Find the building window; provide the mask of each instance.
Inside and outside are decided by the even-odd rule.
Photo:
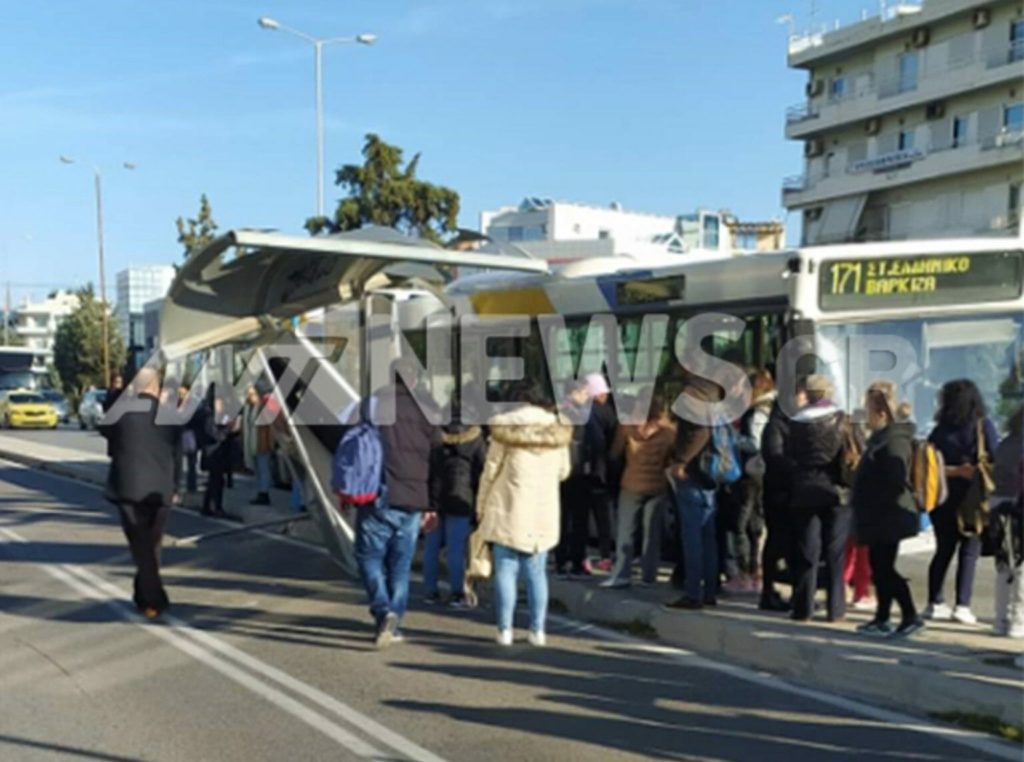
[[[957,148],[965,145],[967,140],[967,121],[966,117],[954,117],[952,123],[952,137],[951,148]]]
[[[847,95],[847,81],[846,77],[838,77],[831,80],[830,87],[830,100],[837,101],[841,100]]]
[[[1016,133],[1024,130],[1024,103],[1020,103],[1004,107],[1003,118],[1003,131]]]
[[[508,241],[513,242],[523,241],[524,236],[524,231],[522,226],[511,226],[507,228]]]
[[[917,50],[898,55],[899,92],[908,92],[916,89],[918,82],[919,59]]]
[[[611,231],[606,229],[601,229],[598,233],[598,238],[602,240],[609,239],[611,236]]]
[[[1010,45],[1009,58],[1010,62],[1024,60],[1024,19],[1016,19],[1010,23]]]
[[[903,151],[908,151],[914,148],[914,130],[901,130],[898,139],[898,150]]]
[[[1021,183],[1012,183],[1009,185],[1008,202],[1008,227],[1016,227],[1020,225],[1021,199]]]
[[[703,219],[703,248],[711,250],[715,250],[719,248],[719,219],[717,215],[706,215]]]

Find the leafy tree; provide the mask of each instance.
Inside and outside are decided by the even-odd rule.
[[[364,162],[360,164],[346,164],[337,171],[336,183],[348,194],[339,201],[333,220],[323,217],[307,219],[306,227],[311,233],[348,231],[368,225],[390,227],[411,235],[418,235],[436,242],[455,232],[460,205],[459,193],[449,188],[420,180],[416,175],[420,154],[416,154],[403,168],[403,152],[401,148],[389,144],[373,133],[367,135],[363,151]]]
[[[54,350],[54,364],[65,392],[77,400],[88,386],[102,386],[105,381],[103,362],[102,317],[103,306],[96,298],[92,285],[88,285],[76,292],[79,299],[79,306],[61,322],[55,335]],[[110,324],[109,357],[112,371],[122,366],[125,358],[124,343],[115,326]]]
[[[212,215],[212,208],[206,194],[202,194],[200,201],[200,207],[197,217],[186,219],[179,217],[176,221],[176,226],[178,233],[178,241],[185,248],[184,259],[189,259],[192,255],[201,250],[215,239],[218,226]]]

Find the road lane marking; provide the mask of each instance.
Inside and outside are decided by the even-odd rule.
[[[646,643],[601,626],[591,626],[589,632],[600,639],[628,646],[634,651],[660,656],[684,665],[716,672],[772,690],[819,702],[860,716],[885,722],[890,729],[907,731],[938,737],[946,741],[973,749],[1010,762],[1021,762],[1020,750],[992,739],[981,733],[937,724],[895,711],[874,706],[857,700],[791,683],[771,674],[706,658],[688,650],[667,645]],[[548,615],[550,620],[571,631],[579,631],[580,621],[560,615]]]
[[[1020,762],[1019,750],[1003,744],[981,733],[938,724],[835,694],[790,683],[772,674],[712,660],[681,648],[647,643],[609,629],[561,615],[550,614],[548,619],[558,623],[572,634],[585,634],[594,636],[606,641],[630,646],[634,650],[665,657],[679,663],[715,671],[773,690],[821,702],[857,715],[890,723],[894,730],[903,730],[938,737],[945,741],[989,754],[996,758]],[[255,533],[269,539],[286,542],[327,555],[327,551],[323,547],[257,530]],[[65,475],[44,471],[42,475],[100,491],[98,486]],[[195,517],[196,513],[176,506],[176,509]],[[229,650],[238,651],[227,644],[221,644]],[[321,694],[327,699],[333,701],[329,695]],[[27,470],[36,470],[26,466],[21,466]],[[295,680],[288,675],[281,673],[284,677]],[[239,652],[244,658],[249,655]],[[318,693],[317,689],[305,686]],[[118,597],[125,597],[118,591]]]
[[[300,703],[282,691],[253,677],[225,659],[230,660],[307,699],[415,762],[445,762],[445,760],[326,693],[170,615],[163,615],[165,626],[149,625],[127,605],[129,597],[125,591],[86,568],[72,564],[54,564],[36,563],[39,567],[81,594],[104,603],[125,619],[219,672],[316,728],[358,755],[374,759],[394,759],[349,733],[329,719]],[[30,544],[29,540],[10,530],[0,527],[0,535],[22,544]]]

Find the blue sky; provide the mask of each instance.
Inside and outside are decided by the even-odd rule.
[[[785,68],[785,30],[775,18],[791,11],[802,29],[814,4],[820,21],[858,19],[862,9],[878,11],[874,0],[618,0],[182,0],[171,3],[137,0],[2,0],[5,44],[0,48],[0,128],[0,279],[15,281],[14,295],[43,294],[49,285],[77,285],[96,278],[94,211],[90,162],[103,168],[110,295],[114,272],[130,263],[170,262],[180,258],[173,220],[196,210],[200,193],[208,192],[221,228],[256,225],[297,232],[315,204],[311,49],[294,38],[257,28],[260,14],[323,37],[375,31],[377,46],[339,46],[325,52],[326,152],[328,170],[357,158],[364,133],[373,131],[411,152],[422,151],[421,177],[452,186],[463,196],[462,225],[476,228],[479,211],[535,195],[600,204],[618,201],[630,209],[671,214],[703,206],[728,207],[747,219],[780,216],[780,179],[801,170],[800,147],[783,140],[784,108],[801,99],[804,77]],[[58,163],[60,153],[80,159],[74,167]],[[126,159],[139,165],[133,173],[120,168]],[[328,186],[329,209],[338,195]]]

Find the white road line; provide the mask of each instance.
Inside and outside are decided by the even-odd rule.
[[[630,646],[632,650],[663,657],[690,666],[717,672],[776,691],[810,699],[854,714],[888,723],[893,730],[901,730],[939,737],[946,741],[979,751],[1010,762],[1021,762],[1021,750],[994,740],[984,734],[938,724],[834,694],[793,684],[773,675],[709,659],[687,650],[671,646],[646,643],[601,626],[590,626],[589,633],[605,640]],[[579,631],[581,623],[577,620],[560,615],[549,615],[550,620],[572,631]]]
[[[126,620],[142,626],[145,631],[158,637],[306,722],[361,756],[377,759],[392,759],[322,715],[310,709],[276,688],[258,680],[224,660],[226,658],[307,699],[416,762],[446,762],[442,758],[398,734],[337,699],[173,616],[165,615],[163,619],[167,626],[149,625],[126,604],[130,599],[126,592],[86,568],[71,564],[52,565],[40,563],[40,567],[52,576],[70,585],[78,592],[105,603]],[[0,527],[0,533],[19,543],[31,542],[12,531]]]

